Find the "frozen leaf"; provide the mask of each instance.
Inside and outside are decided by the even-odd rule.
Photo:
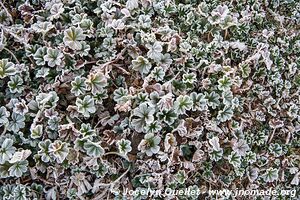
[[[13,145],[13,141],[12,139],[6,138],[1,145],[0,152],[0,164],[2,164],[9,160],[13,155],[15,153],[16,149]]]
[[[250,148],[246,141],[242,139],[239,139],[239,140],[235,142],[232,148],[237,154],[241,156],[245,156],[246,154],[246,152],[250,150]]]
[[[75,80],[71,82],[71,87],[72,85],[71,91],[74,95],[75,93],[75,96],[80,96],[78,95],[84,94],[87,89],[87,86],[85,82],[87,80],[84,78],[80,78],[82,77],[79,76],[75,77]]]
[[[23,174],[24,173],[27,171],[28,161],[26,160],[22,160],[24,161],[19,161],[15,163],[8,169],[9,173],[10,176],[21,177]]]
[[[94,94],[95,94],[102,91],[105,86],[107,86],[107,79],[103,73],[99,72],[95,74],[90,74],[86,80],[86,83],[88,87],[88,89],[91,89],[93,95]]]
[[[92,113],[95,113],[96,112],[96,108],[94,104],[94,99],[89,95],[88,95],[83,98],[85,99],[80,99],[79,96],[76,100],[76,105],[78,109],[78,112],[82,114],[83,114],[84,117],[90,117],[91,112]]]
[[[14,113],[12,113],[11,119],[9,124],[7,128],[9,130],[14,132],[15,133],[19,131],[21,129],[25,127],[25,117],[22,115]]]
[[[1,59],[0,62],[0,77],[1,79],[6,77],[9,76],[16,74],[17,71],[16,70],[15,65],[11,62],[8,61],[8,59]]]
[[[9,111],[7,111],[6,107],[2,106],[0,108],[0,127],[2,123],[3,124],[9,123],[8,122],[8,118],[10,114]]]
[[[57,49],[48,48],[47,50],[47,54],[44,57],[44,61],[48,61],[47,62],[50,67],[59,66],[62,62],[62,58],[64,57],[63,53],[62,53]]]
[[[133,127],[134,127],[136,131],[141,132],[143,131],[146,125],[151,123],[154,121],[154,117],[153,115],[155,111],[152,107],[149,106],[145,103],[141,103],[138,108],[135,108],[133,112],[133,116],[135,116],[138,118],[133,119],[131,123]]]
[[[68,144],[59,140],[57,140],[55,141],[49,145],[49,152],[51,153],[58,163],[62,163],[65,159],[67,156],[69,152]]]
[[[43,133],[43,126],[39,124],[40,125],[32,126],[30,130],[31,132],[31,138],[36,139],[41,137]]]
[[[217,119],[221,121],[222,122],[224,122],[231,119],[233,115],[233,109],[230,107],[225,106],[223,109],[223,110],[218,111]]]
[[[66,46],[67,46],[74,50],[80,50],[82,47],[81,41],[85,39],[86,36],[84,34],[82,29],[77,27],[70,27],[70,28],[64,31],[64,36],[63,40]]]
[[[46,163],[50,161],[51,157],[50,156],[50,149],[49,149],[51,142],[49,139],[44,140],[46,141],[41,141],[38,143],[38,147],[41,149],[37,152],[39,153],[37,154],[41,156],[41,160],[44,162],[46,162]]]
[[[8,83],[9,88],[11,93],[21,93],[24,89],[25,88],[21,85],[23,85],[23,81],[21,77],[17,75],[13,76],[12,77],[11,75],[10,80]]]
[[[161,138],[159,136],[155,136],[153,133],[149,133],[145,135],[143,140],[142,140],[138,146],[138,148],[142,153],[146,153],[147,156],[152,156],[153,154],[157,154],[159,152],[160,148],[159,143],[160,145]]]
[[[279,175],[278,174],[279,170],[277,169],[275,169],[271,167],[272,168],[267,169],[265,173],[266,174],[263,174],[264,181],[267,182],[272,182],[276,180],[277,180]]]
[[[103,155],[104,154],[104,150],[100,145],[100,144],[90,141],[86,141],[88,142],[85,142],[83,147],[86,151],[89,156],[95,157],[99,157]]]
[[[154,60],[159,60],[162,55],[161,53],[162,51],[162,47],[160,43],[158,42],[156,42],[152,45],[146,45],[146,46],[149,50],[148,49],[147,55],[148,57]]]
[[[119,152],[126,155],[126,154],[132,150],[131,146],[131,142],[128,140],[122,139],[118,141],[117,140],[117,144]]]
[[[236,153],[237,152],[232,151],[230,155],[228,156],[228,160],[230,164],[231,164],[236,168],[238,168],[240,166],[241,162],[241,156]]]
[[[138,56],[135,61],[134,59],[132,62],[133,68],[135,71],[139,71],[142,75],[145,74],[149,73],[150,67],[151,69],[151,64],[147,59],[142,56]]]
[[[47,56],[47,47],[39,47],[33,56],[34,60],[35,60],[37,65],[45,65],[46,62],[44,58],[45,56],[46,54]]]
[[[180,95],[176,100],[174,103],[174,107],[175,111],[179,114],[185,114],[188,109],[189,111],[192,107],[193,103],[190,97],[186,95]]]

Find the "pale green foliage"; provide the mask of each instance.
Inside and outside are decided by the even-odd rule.
[[[13,155],[16,149],[13,145],[13,140],[8,138],[6,139],[5,139],[1,145],[0,152],[0,164],[2,164],[9,160]]]
[[[91,112],[92,113],[95,113],[96,109],[95,107],[94,100],[91,96],[87,95],[89,96],[86,96],[82,99],[79,98],[79,96],[76,100],[76,105],[78,109],[78,112],[82,114],[83,114],[84,117],[90,117]]]
[[[6,77],[9,76],[14,75],[16,72],[15,65],[11,62],[8,61],[8,59],[1,59],[0,62],[0,77],[1,79]]]
[[[82,95],[80,94],[84,94],[87,89],[87,87],[86,82],[85,84],[86,79],[78,76],[78,77],[75,78],[75,80],[71,82],[71,87],[72,85],[71,92],[73,93],[77,96]]]
[[[145,74],[149,73],[149,71],[151,67],[151,63],[147,59],[142,56],[138,56],[135,60],[132,61],[133,68],[135,71],[139,71],[142,75]]]
[[[100,145],[100,144],[90,141],[88,141],[84,143],[84,146],[83,146],[86,151],[87,155],[94,157],[99,157],[103,155],[104,154],[104,150]]]
[[[61,140],[57,140],[55,141],[49,145],[49,149],[50,155],[51,155],[55,158],[58,163],[62,163],[65,159],[67,156],[69,152],[68,144],[64,142],[59,141]]]
[[[70,28],[64,31],[64,36],[63,41],[65,44],[67,46],[74,50],[80,50],[82,47],[81,41],[85,39],[86,38],[85,34],[84,34],[82,29],[77,27],[70,27]]]
[[[299,93],[300,79],[300,42],[299,31],[300,17],[298,0],[243,1],[131,0],[96,1],[70,0],[33,0],[5,1],[0,2],[0,200],[57,199],[218,199],[263,198],[300,199],[300,161],[299,157],[300,103]],[[209,190],[224,190],[269,189],[280,191],[284,189],[290,190],[291,194],[274,196],[208,195]],[[178,194],[161,196],[155,192],[167,189]],[[191,194],[179,194],[180,189]],[[157,194],[147,194],[149,189]],[[134,195],[126,191],[133,189]]]
[[[117,144],[119,152],[126,155],[126,154],[132,150],[131,143],[129,140],[122,139],[118,141],[117,140]]]

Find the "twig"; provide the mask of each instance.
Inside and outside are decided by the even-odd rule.
[[[18,65],[19,64],[20,64],[19,60],[17,58],[12,51],[11,52],[8,48],[4,47],[3,49],[10,53],[13,58],[14,58]]]
[[[117,155],[123,158],[129,162],[131,161],[129,159],[126,155],[126,157],[123,155],[117,152],[108,152],[106,153],[102,156],[113,155]]]
[[[5,11],[9,17],[9,18],[12,22],[12,16],[11,15],[6,8],[2,2],[1,0],[0,3],[1,6]]]
[[[269,135],[268,144],[269,144],[273,138],[276,130],[276,128],[275,128],[270,136]]]

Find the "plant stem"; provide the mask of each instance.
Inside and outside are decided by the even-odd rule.
[[[15,60],[17,63],[18,64],[20,64],[19,60],[17,58],[13,52],[8,49],[9,48],[4,47],[3,49],[7,51],[7,52],[11,54],[11,55]]]

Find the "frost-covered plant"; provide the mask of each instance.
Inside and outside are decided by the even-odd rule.
[[[92,113],[95,113],[96,109],[95,107],[94,100],[89,94],[87,97],[86,95],[83,99],[77,98],[76,101],[76,105],[78,109],[78,112],[82,114],[83,114],[84,117],[90,117],[91,112]]]
[[[151,64],[148,59],[147,59],[142,56],[138,56],[135,60],[132,61],[133,68],[135,71],[139,71],[141,74],[145,74],[149,73],[150,70],[152,65]]]
[[[146,153],[147,156],[152,156],[153,154],[157,154],[159,152],[160,148],[159,143],[160,145],[161,138],[159,136],[155,136],[153,133],[149,133],[145,135],[143,140],[142,140],[138,146],[138,148],[141,152]]]
[[[223,150],[220,146],[219,142],[219,138],[218,137],[214,137],[210,139],[209,138],[209,143],[210,145],[209,150],[209,154],[212,160],[213,160],[217,161],[221,159],[223,155]]]
[[[16,74],[16,70],[15,65],[11,62],[8,61],[8,59],[1,59],[0,62],[0,78],[5,78],[6,76],[10,76]]]
[[[1,145],[0,152],[0,164],[3,164],[10,159],[13,155],[16,149],[13,145],[13,140],[8,138],[6,138]]]
[[[290,0],[274,1],[192,1],[104,0],[90,1],[68,0],[38,0],[30,1],[21,0],[17,1],[0,1],[0,199],[165,199],[205,199],[209,189],[220,190],[271,189],[288,189],[296,194],[290,197],[282,195],[274,198],[300,199],[300,168],[299,150],[300,110],[299,88],[300,84],[300,72],[299,1]],[[149,188],[153,191],[180,190],[201,191],[200,195],[175,194],[161,197],[157,194],[146,195]],[[134,195],[124,192],[125,189],[136,190]],[[240,196],[228,195],[227,199],[239,199]],[[211,196],[211,198],[223,198],[224,196]]]
[[[117,144],[119,152],[126,155],[126,154],[132,150],[131,143],[131,141],[123,139],[122,139],[118,141],[117,140]]]
[[[68,29],[64,31],[64,36],[63,41],[65,44],[67,46],[74,50],[80,50],[82,47],[82,43],[80,42],[86,38],[86,36],[83,32],[83,30],[79,27],[73,27],[73,26]]]
[[[137,132],[143,132],[144,129],[146,125],[152,123],[154,120],[154,115],[155,111],[154,108],[153,108],[149,106],[145,103],[141,103],[135,110],[134,108],[133,115],[134,117],[138,117],[131,120],[133,121],[131,123],[134,128]]]

